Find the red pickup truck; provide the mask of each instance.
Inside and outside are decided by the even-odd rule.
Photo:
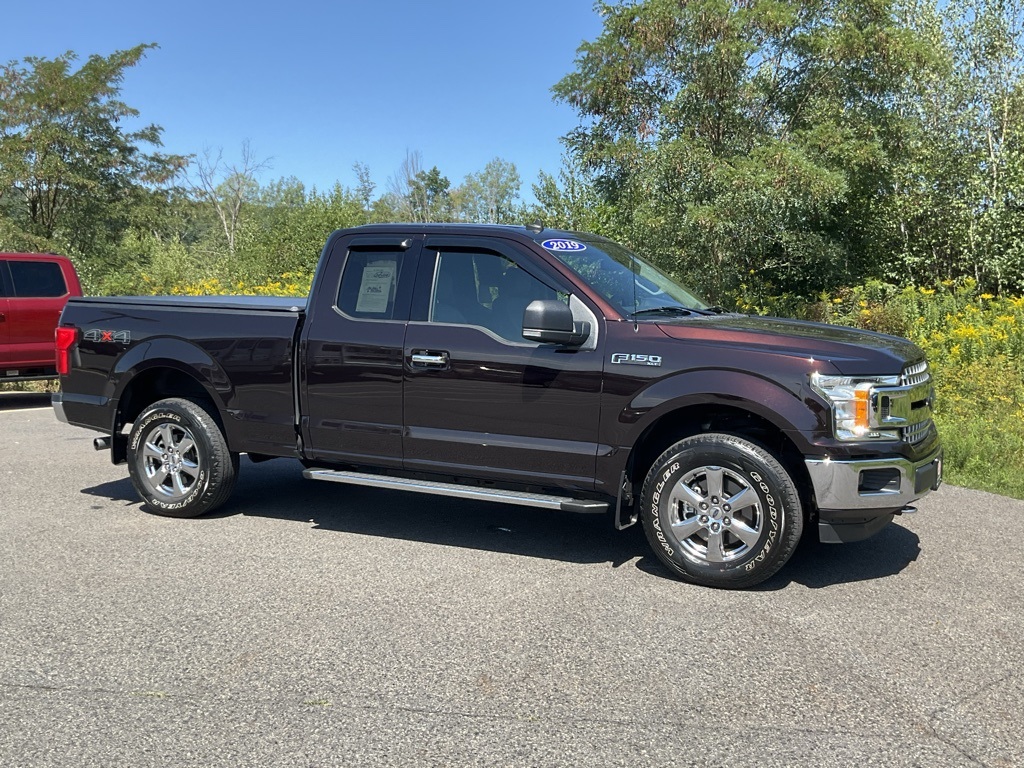
[[[56,377],[55,348],[55,331],[61,313],[70,296],[82,296],[79,279],[71,262],[67,257],[49,254],[30,254],[0,253],[0,381],[20,381]]]

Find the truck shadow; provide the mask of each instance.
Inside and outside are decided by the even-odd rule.
[[[243,458],[240,478],[232,499],[220,510],[198,521],[241,515],[255,516],[313,524],[316,529],[579,563],[609,563],[614,569],[629,564],[648,574],[668,579],[675,578],[652,554],[640,525],[616,532],[608,515],[581,515],[490,503],[304,480],[299,463],[282,459],[256,465]],[[814,588],[893,576],[908,566],[920,553],[918,536],[899,525],[891,525],[867,542],[837,546],[805,541],[780,573],[754,589],[772,592],[794,583]],[[141,506],[128,478],[85,489],[83,493]]]
[[[894,576],[902,571],[920,555],[920,541],[917,535],[897,523],[888,526],[872,538],[861,542],[839,545],[821,544],[814,538],[806,535],[789,562],[779,573],[753,590],[770,591],[784,588],[793,582],[814,589],[840,584],[879,579]]]
[[[0,412],[43,407],[49,407],[51,404],[51,395],[47,393],[23,392],[0,392]]]

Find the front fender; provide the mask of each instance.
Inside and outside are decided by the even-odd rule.
[[[829,435],[831,414],[827,406],[812,394],[804,381],[806,374],[800,371],[791,376],[776,378],[754,372],[716,369],[699,369],[679,373],[659,380],[637,393],[618,415],[618,422],[635,435],[641,434],[668,413],[692,406],[725,406],[749,412],[763,419],[788,435],[801,450],[810,448],[812,438]]]

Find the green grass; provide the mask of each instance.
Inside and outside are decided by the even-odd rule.
[[[1013,365],[1004,358],[996,357],[962,366],[945,366],[940,362],[934,369],[937,391],[936,421],[943,441],[945,482],[1024,499],[1024,381]]]

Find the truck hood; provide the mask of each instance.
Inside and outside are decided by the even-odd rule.
[[[828,361],[843,375],[898,375],[906,365],[924,360],[924,354],[916,345],[903,338],[841,326],[771,317],[724,314],[657,321],[659,328],[669,337],[691,341],[739,347],[782,355]]]

